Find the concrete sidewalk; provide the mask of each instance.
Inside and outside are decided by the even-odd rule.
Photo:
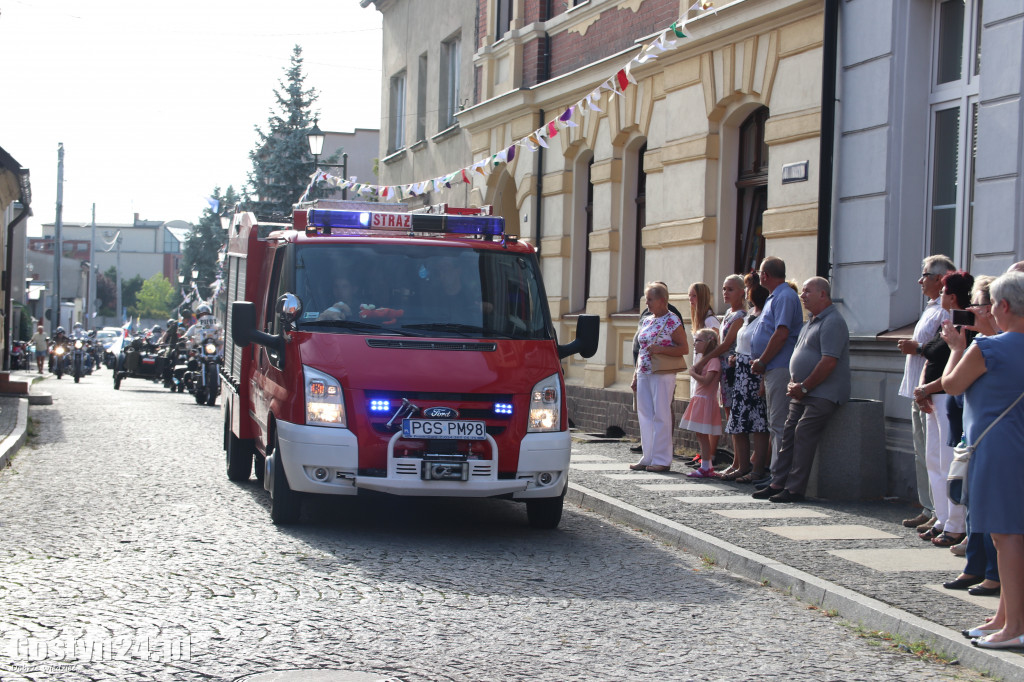
[[[29,396],[5,394],[0,394],[0,469],[8,466],[10,459],[20,448],[25,443],[27,436],[27,429],[28,409],[30,400]],[[38,390],[34,388],[33,382],[46,376],[22,371],[11,371],[11,378],[18,381],[25,381],[30,384],[30,396],[39,394]]]
[[[959,631],[979,625],[996,610],[997,597],[972,597],[965,591],[945,590],[941,584],[958,576],[966,561],[919,539],[913,530],[902,527],[900,520],[918,514],[909,504],[882,501],[858,503],[815,500],[794,504],[777,504],[751,498],[752,486],[713,480],[688,479],[689,468],[677,459],[670,473],[633,472],[627,466],[640,458],[627,450],[632,443],[574,434],[568,502],[646,532],[671,545],[682,547],[702,556],[713,557],[717,566],[791,594],[824,610],[835,610],[842,619],[901,637],[910,642],[920,641],[972,668],[1006,680],[1024,680],[1024,653],[977,649]]]

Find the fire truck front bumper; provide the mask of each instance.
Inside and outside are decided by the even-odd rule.
[[[389,442],[387,476],[359,476],[358,440],[350,430],[301,425],[278,421],[277,429],[280,454],[289,485],[294,491],[333,495],[355,495],[360,488],[404,496],[485,497],[510,495],[515,499],[533,499],[559,496],[565,491],[568,475],[571,441],[569,432],[529,434],[520,443],[518,469],[514,478],[498,477],[499,452],[497,444],[488,436],[495,458],[484,460],[448,461],[441,459],[396,457],[395,444],[403,437],[400,431]]]

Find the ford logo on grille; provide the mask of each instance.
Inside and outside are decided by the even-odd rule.
[[[441,406],[425,408],[422,412],[423,416],[427,418],[440,419],[453,419],[458,417],[459,415],[458,411],[453,408]]]

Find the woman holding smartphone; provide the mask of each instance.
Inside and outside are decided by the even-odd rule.
[[[953,456],[953,439],[951,423],[962,424],[962,412],[942,389],[941,378],[950,355],[950,348],[938,333],[933,339],[919,346],[917,352],[926,359],[919,385],[915,390],[914,397],[922,412],[926,413],[926,461],[932,498],[935,506],[936,521],[932,528],[920,533],[918,537],[939,547],[953,547],[966,538],[965,508],[952,502],[948,496],[946,479]],[[953,314],[964,312],[969,304],[974,278],[968,272],[956,271],[943,275],[940,299],[942,307]],[[955,435],[958,443],[960,433]]]

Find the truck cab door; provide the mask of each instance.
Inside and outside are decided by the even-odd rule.
[[[273,398],[281,384],[281,369],[283,365],[283,353],[258,344],[254,349],[254,371],[252,393],[255,418],[260,430],[260,442],[267,445],[269,436],[268,430],[270,413],[273,408]],[[280,330],[275,308],[278,290],[282,284],[282,271],[287,249],[279,248],[274,254],[270,272],[267,278],[268,284],[262,317],[262,330],[267,333],[276,335]]]

